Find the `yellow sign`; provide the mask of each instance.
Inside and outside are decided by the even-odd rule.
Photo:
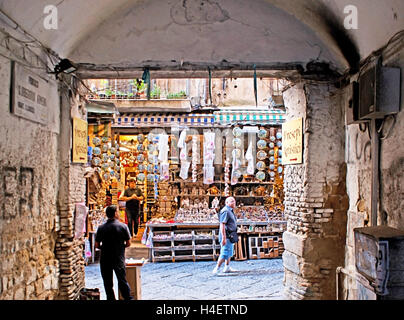
[[[73,118],[73,152],[72,161],[76,163],[88,163],[87,154],[88,143],[87,140],[87,122],[81,119],[77,118]]]
[[[299,118],[282,124],[282,165],[295,164],[302,164],[303,144],[303,119]]]

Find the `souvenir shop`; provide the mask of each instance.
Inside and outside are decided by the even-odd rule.
[[[218,211],[223,207],[225,198],[229,196],[235,197],[237,206],[236,211],[240,240],[237,244],[235,254],[236,260],[272,258],[281,257],[283,250],[282,234],[286,227],[286,221],[283,212],[282,124],[284,120],[284,111],[263,109],[254,110],[232,109],[222,109],[209,114],[193,113],[162,113],[122,114],[104,128],[97,126],[89,129],[89,143],[91,151],[92,176],[89,191],[90,206],[89,225],[93,232],[103,220],[103,207],[109,204],[118,204],[121,222],[125,222],[125,203],[117,199],[127,186],[129,178],[135,178],[145,200],[141,203],[140,216],[143,233],[142,243],[149,248],[149,258],[150,262],[212,259],[217,260],[220,249],[218,238]]]

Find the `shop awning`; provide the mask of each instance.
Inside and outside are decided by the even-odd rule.
[[[210,127],[214,125],[215,117],[213,114],[149,114],[128,114],[116,117],[115,121],[111,127],[117,128],[140,127],[162,127],[181,126],[204,127]]]
[[[227,110],[214,111],[215,120],[215,124],[220,125],[226,125],[247,124],[252,125],[256,124],[263,125],[277,125],[282,124],[285,120],[285,111],[281,110],[273,109],[261,109],[257,110],[247,109],[227,109]]]

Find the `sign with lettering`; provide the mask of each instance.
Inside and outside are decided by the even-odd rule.
[[[300,118],[295,120],[289,121],[282,124],[282,144],[283,148],[282,159],[282,165],[295,164],[302,164],[303,146],[303,120],[304,119]]]
[[[73,152],[72,161],[75,163],[88,163],[87,154],[88,143],[87,136],[87,122],[81,119],[77,118],[73,118]]]
[[[14,67],[12,87],[12,99],[11,112],[17,116],[48,126],[51,131],[58,132],[59,130],[59,107],[58,88],[56,82],[44,79],[27,69],[17,63],[14,63]]]

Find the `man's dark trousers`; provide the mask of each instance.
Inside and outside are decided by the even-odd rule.
[[[126,279],[126,272],[125,265],[123,261],[116,262],[106,261],[100,261],[100,265],[101,273],[103,279],[105,291],[106,292],[107,300],[116,300],[113,288],[113,272],[114,270],[118,281],[118,287],[121,294],[124,300],[131,300],[133,299],[130,294],[130,287]]]
[[[139,212],[134,210],[130,210],[126,209],[127,218],[128,226],[131,236],[137,235],[139,224]],[[134,225],[133,232],[132,229],[132,223]]]

